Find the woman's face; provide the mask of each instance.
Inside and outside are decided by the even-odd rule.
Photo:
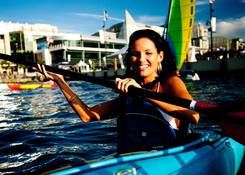
[[[163,57],[163,52],[158,53],[156,48],[154,42],[147,38],[141,38],[137,40],[136,40],[132,46],[131,62],[134,69],[137,72],[138,76],[142,77],[144,82],[142,83],[148,83],[154,80],[157,75],[157,70],[158,64],[162,61]]]

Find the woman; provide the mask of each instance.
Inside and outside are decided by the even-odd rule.
[[[155,126],[162,122],[177,133],[180,129],[181,123],[180,121],[187,121],[196,124],[199,119],[199,114],[194,111],[153,99],[139,99],[126,96],[129,86],[142,87],[150,89],[154,91],[164,93],[181,98],[192,99],[181,79],[176,74],[175,58],[171,53],[168,44],[163,40],[159,34],[151,30],[138,30],[131,35],[127,54],[125,59],[127,63],[126,78],[122,79],[118,78],[114,79],[117,89],[125,93],[117,98],[94,106],[95,107],[89,107],[80,99],[76,95],[65,81],[63,76],[55,74],[50,72],[46,72],[45,68],[39,65],[38,71],[45,75],[49,79],[55,81],[74,110],[84,122],[88,122],[107,119],[118,116],[122,116],[118,122],[120,128],[128,128],[129,130],[136,127],[136,132],[140,131],[140,141],[132,144],[131,148],[131,141],[138,139],[131,138],[130,142],[130,132],[135,132],[133,131],[123,130],[119,129],[119,152],[125,152],[148,149],[155,148],[163,143],[157,143],[152,146],[150,142],[157,142],[158,138],[149,141],[147,137],[151,131],[155,129]],[[145,118],[152,118],[148,121],[153,125],[141,126],[146,123]],[[161,122],[151,121],[154,116]],[[173,138],[172,136],[165,141],[168,142],[172,142]],[[136,126],[142,127],[148,131],[139,130]],[[135,116],[140,116],[133,119],[130,117],[133,112]],[[138,146],[147,142],[148,145],[140,147]],[[166,135],[166,133],[160,133],[160,135]],[[132,127],[123,126],[125,125],[131,126]],[[136,124],[131,124],[136,121]],[[141,111],[143,108],[145,111]]]

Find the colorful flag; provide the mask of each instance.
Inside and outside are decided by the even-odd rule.
[[[107,19],[108,19],[109,15],[107,11],[108,10],[104,10],[104,13],[103,18],[105,22]]]

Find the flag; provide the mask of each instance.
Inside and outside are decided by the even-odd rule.
[[[104,10],[104,13],[103,18],[105,22],[107,20],[109,15],[107,11],[108,10]]]
[[[213,4],[215,0],[209,0],[210,3]]]

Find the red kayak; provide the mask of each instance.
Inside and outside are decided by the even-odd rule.
[[[23,84],[19,83],[7,84],[9,89],[14,90],[28,90],[40,88],[56,88],[59,86],[55,83],[51,82],[46,82],[44,83],[31,83]]]

